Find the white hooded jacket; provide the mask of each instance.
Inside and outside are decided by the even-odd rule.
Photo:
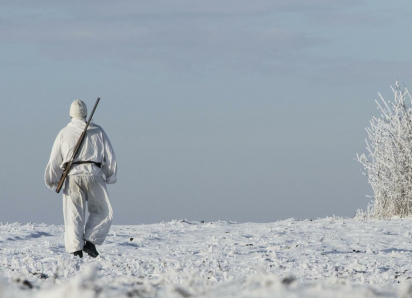
[[[91,176],[105,176],[106,184],[114,184],[117,180],[117,166],[114,152],[110,142],[106,134],[102,128],[94,123],[90,123],[84,140],[77,156],[74,162],[79,161],[91,161],[103,164],[101,169],[94,164],[87,164],[73,165],[68,175]],[[64,170],[64,165],[71,159],[74,148],[87,123],[83,120],[73,118],[69,124],[59,132],[53,146],[49,162],[45,171],[45,183],[50,189],[54,189],[58,183]]]

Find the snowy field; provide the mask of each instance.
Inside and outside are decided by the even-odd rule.
[[[108,297],[322,297],[412,297],[412,223],[411,219],[375,220],[362,221],[354,219],[327,218],[314,220],[288,220],[265,224],[247,223],[174,221],[161,224],[112,227],[105,244],[98,248],[101,255],[96,260],[86,256],[80,260],[65,252],[63,244],[63,227],[43,224],[1,224],[0,229],[0,298],[19,297],[71,297],[75,298]]]

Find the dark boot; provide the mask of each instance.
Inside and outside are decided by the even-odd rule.
[[[86,241],[86,243],[83,248],[83,251],[89,255],[91,257],[96,258],[99,254],[96,249],[95,245],[92,243],[88,241]]]
[[[75,255],[73,256],[78,256],[79,258],[83,258],[83,252],[84,251],[81,250],[77,251],[71,254]]]

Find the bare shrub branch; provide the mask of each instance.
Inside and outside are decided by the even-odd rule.
[[[357,160],[363,165],[363,171],[372,187],[374,194],[374,199],[372,207],[372,211],[374,217],[386,217],[399,216],[403,217],[412,215],[412,114],[411,106],[412,98],[408,90],[400,87],[398,82],[396,82],[396,88],[391,87],[394,94],[394,102],[386,101],[379,93],[380,101],[376,100],[380,113],[380,117],[373,117],[370,123],[370,127],[366,128],[368,138],[366,141],[366,153],[359,155],[357,153]]]

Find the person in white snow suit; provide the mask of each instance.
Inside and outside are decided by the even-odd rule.
[[[99,255],[95,246],[103,243],[109,231],[113,218],[113,213],[106,185],[116,183],[117,167],[115,155],[109,139],[103,129],[94,123],[90,123],[85,138],[69,172],[63,190],[63,208],[65,228],[64,236],[66,251],[82,258],[84,250],[91,258]],[[49,162],[45,171],[45,183],[52,191],[56,188],[64,170],[65,165],[70,159],[77,142],[86,125],[87,108],[84,102],[76,99],[71,105],[70,110],[71,122],[59,132],[53,146]],[[89,212],[89,219],[85,222],[85,212],[86,204]]]

